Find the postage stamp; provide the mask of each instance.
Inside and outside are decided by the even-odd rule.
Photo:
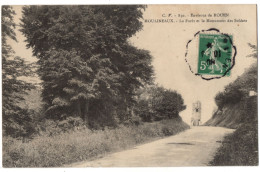
[[[200,34],[199,37],[199,45],[198,66],[198,74],[220,75],[222,75],[226,72],[226,76],[230,76],[230,69],[227,73],[227,69],[231,68],[232,50],[232,35],[216,34]]]
[[[234,38],[233,34],[222,33],[219,29],[215,28],[210,28],[208,29],[199,31],[194,34],[193,38],[187,41],[186,48],[185,57],[185,61],[188,65],[190,71],[196,76],[200,76],[203,80],[207,80],[207,81],[215,79],[219,79],[223,77],[230,77],[232,74],[231,70],[232,70],[235,64],[235,58],[237,54],[237,49],[234,43]]]

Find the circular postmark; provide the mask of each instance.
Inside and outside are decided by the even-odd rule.
[[[207,30],[202,30],[195,33],[193,38],[187,42],[186,47],[185,60],[188,65],[190,70],[194,75],[199,76],[203,79],[206,80],[219,79],[226,76],[230,76],[231,70],[235,64],[235,59],[237,52],[236,46],[233,43],[233,36],[225,33],[221,33],[217,28],[211,28]]]

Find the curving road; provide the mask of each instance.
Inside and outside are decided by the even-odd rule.
[[[194,127],[179,134],[135,147],[129,150],[111,154],[103,158],[96,160],[92,161],[88,161],[71,164],[71,167],[167,167],[190,166],[206,166],[213,157],[217,149],[221,145],[221,141],[225,135],[234,131],[235,130],[219,127],[211,127],[202,126],[198,127]]]

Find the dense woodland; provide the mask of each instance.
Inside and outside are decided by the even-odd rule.
[[[142,14],[146,7],[142,5],[121,6],[113,5],[109,6],[27,6],[23,7],[20,30],[26,38],[27,48],[32,48],[34,56],[38,59],[37,64],[28,64],[22,57],[15,57],[11,46],[7,44],[7,39],[16,40],[15,27],[19,24],[13,22],[14,10],[9,6],[2,6],[2,54],[3,64],[2,68],[3,84],[3,134],[17,138],[33,137],[52,128],[58,128],[62,131],[83,127],[91,129],[102,129],[106,127],[116,127],[120,125],[137,125],[143,122],[149,122],[179,118],[179,112],[186,108],[181,95],[176,92],[154,84],[154,76],[152,63],[152,57],[148,51],[132,46],[128,39],[142,29]],[[21,76],[30,77],[36,74],[41,80],[41,86],[39,87],[20,79]],[[37,96],[37,109],[21,105]]]

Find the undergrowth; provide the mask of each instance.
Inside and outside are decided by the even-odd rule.
[[[170,120],[166,120],[150,123],[144,123],[140,125],[120,126],[115,129],[96,130],[92,131],[88,129],[73,131],[54,136],[45,136],[37,137],[28,142],[24,142],[21,140],[17,140],[10,137],[3,137],[3,167],[58,167],[77,162],[90,159],[93,159],[108,153],[126,149],[134,146],[138,144],[150,141],[167,136],[176,134],[189,128],[189,126],[180,119],[172,119]]]
[[[257,130],[257,126],[254,126],[246,124],[240,127],[233,133],[225,137],[224,142],[223,140],[222,145],[218,150],[214,158],[210,163],[210,165],[217,166],[257,166],[258,164],[258,153]]]
[[[239,103],[241,107],[240,112],[242,117],[241,120],[242,121],[238,126],[237,130],[233,133],[225,137],[220,148],[218,149],[216,154],[214,158],[210,163],[210,165],[217,166],[257,166],[259,162],[258,157],[258,119],[257,115],[258,115],[257,107],[258,103],[257,101],[257,97],[250,97]]]

